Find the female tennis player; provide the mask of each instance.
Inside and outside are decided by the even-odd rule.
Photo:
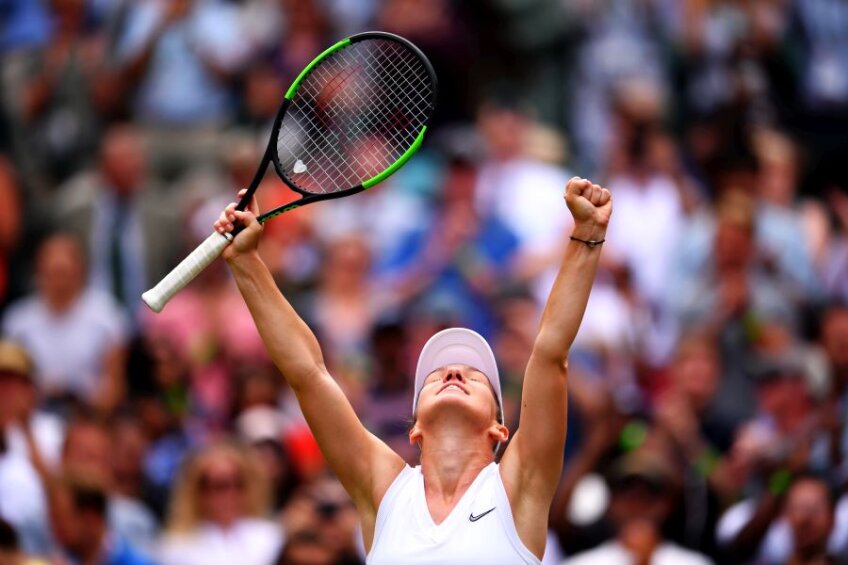
[[[519,427],[499,462],[495,464],[495,447],[510,435],[502,420],[500,383],[493,353],[480,335],[459,327],[439,332],[426,343],[418,361],[412,402],[414,423],[408,438],[420,447],[420,466],[413,468],[363,426],[340,388],[328,372],[315,336],[282,295],[256,250],[263,229],[256,220],[258,211],[255,200],[246,212],[234,211],[235,203],[226,208],[214,225],[220,233],[232,231],[236,220],[246,227],[223,252],[272,359],[294,391],[304,415],[328,463],[351,496],[360,514],[368,564],[538,564],[544,553],[549,509],[561,471],[566,429],[568,351],[577,332],[590,293],[612,207],[609,190],[575,176],[566,185],[564,198],[576,224],[546,307],[524,378]]]

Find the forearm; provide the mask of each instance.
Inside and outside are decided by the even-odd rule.
[[[592,247],[582,242],[570,240],[566,248],[564,259],[545,307],[535,347],[535,353],[564,362],[576,335],[586,307],[601,255],[602,245]],[[575,238],[598,241],[604,239],[605,228],[598,226],[576,226],[574,233]]]
[[[250,311],[268,352],[275,364],[292,387],[296,389],[304,384],[315,371],[324,367],[323,356],[319,345],[313,333],[280,292],[271,274],[257,253],[250,253],[236,256],[229,264],[240,291]]]
[[[744,559],[754,556],[766,535],[771,525],[778,515],[781,507],[781,498],[770,493],[766,493],[760,501],[754,514],[748,522],[729,544],[729,549],[733,556]]]

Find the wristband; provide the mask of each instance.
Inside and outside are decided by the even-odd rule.
[[[605,239],[597,240],[585,240],[577,238],[573,236],[570,236],[570,240],[575,241],[586,244],[589,248],[593,248],[605,242]]]

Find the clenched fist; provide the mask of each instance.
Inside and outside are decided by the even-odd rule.
[[[564,194],[565,201],[574,218],[575,226],[574,237],[582,239],[599,241],[604,238],[612,211],[612,197],[608,189],[602,187],[584,178],[574,177],[567,182]]]

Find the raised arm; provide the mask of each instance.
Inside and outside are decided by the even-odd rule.
[[[544,534],[548,512],[562,469],[562,456],[566,435],[567,389],[567,356],[580,324],[597,269],[602,246],[571,240],[567,246],[563,262],[544,310],[540,327],[526,371],[523,386],[519,428],[501,460],[501,473],[510,499],[517,529],[526,544],[544,546],[544,539],[535,539]],[[572,237],[586,241],[599,241],[604,239],[612,208],[612,200],[609,191],[587,180],[574,177],[567,183],[564,198],[576,222]]]
[[[363,518],[363,528],[368,535],[368,522],[376,517],[376,509],[383,494],[404,464],[400,457],[362,425],[340,387],[327,371],[320,347],[313,333],[279,291],[269,271],[258,255],[257,247],[262,229],[256,218],[258,211],[254,200],[249,211],[236,211],[231,203],[214,226],[220,233],[231,231],[236,220],[247,226],[224,251],[223,256],[227,261],[271,358],[295,393],[306,420],[329,464],[357,505]]]

